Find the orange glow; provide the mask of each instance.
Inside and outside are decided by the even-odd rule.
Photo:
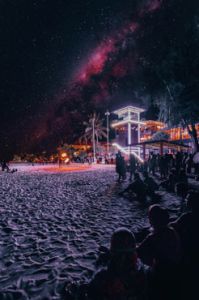
[[[153,121],[149,120],[151,121],[145,121],[145,125],[141,127],[141,139],[142,143],[144,141],[150,140],[153,134],[158,131],[161,130],[166,133],[169,134],[170,138],[170,141],[185,140],[189,140],[190,138],[187,128],[175,127],[177,128],[164,129],[166,126],[167,125],[163,123],[158,121]],[[199,124],[195,124],[196,128],[198,137],[199,137]]]
[[[41,168],[38,169],[38,171],[43,171],[41,170],[54,173],[66,172],[81,171],[85,171],[91,169],[91,166],[86,165],[84,166],[65,166],[57,167],[59,166],[51,167],[44,167],[43,169]],[[37,171],[37,169],[34,170]]]
[[[188,132],[187,128],[184,128],[184,129],[180,127],[176,127],[178,128],[172,128],[164,131],[167,132],[170,136],[170,140],[181,140],[190,139],[190,136]],[[196,124],[197,135],[199,138],[199,124]]]

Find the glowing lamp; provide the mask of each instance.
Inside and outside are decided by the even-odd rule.
[[[61,155],[62,158],[66,158],[67,157],[67,153],[63,152]]]

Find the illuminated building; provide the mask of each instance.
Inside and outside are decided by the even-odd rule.
[[[162,122],[158,121],[150,120],[141,121],[140,117],[140,113],[144,112],[144,109],[132,106],[128,106],[114,111],[113,113],[117,115],[118,119],[112,122],[112,128],[114,128],[116,133],[116,139],[113,145],[119,150],[125,154],[132,153],[140,159],[141,159],[141,150],[140,145],[145,142],[152,147],[151,139],[154,134],[159,131],[167,133],[169,135],[169,139],[168,143],[164,142],[164,145],[169,144],[166,146],[175,149],[177,144],[179,149],[179,143],[184,143],[184,150],[187,145],[191,146],[191,139],[189,134],[187,128],[178,127],[172,128],[168,128],[166,124]],[[197,133],[199,138],[199,122],[196,126]],[[143,149],[142,147],[142,156],[144,156]],[[175,145],[174,143],[178,143]]]
[[[145,121],[145,126],[144,124],[141,128],[141,141],[147,141],[151,139],[153,134],[159,131],[162,131],[168,134],[170,138],[168,139],[171,141],[177,141],[187,143],[191,143],[191,139],[189,134],[187,128],[178,127],[168,128],[165,123],[164,123],[157,121]],[[199,139],[199,123],[195,125],[198,137]]]
[[[136,156],[140,157],[140,148],[132,145],[140,142],[141,125],[145,125],[143,124],[145,123],[140,120],[140,113],[145,111],[144,109],[132,106],[128,106],[114,111],[113,113],[118,116],[117,120],[112,122],[112,126],[116,131],[116,143],[114,143],[115,146],[121,151],[122,151],[127,154],[127,153],[131,153],[135,155]]]
[[[146,120],[142,126],[141,127],[141,139],[140,137],[141,142],[146,141],[151,139],[152,135],[159,131],[164,129],[166,125],[163,122],[150,120]]]

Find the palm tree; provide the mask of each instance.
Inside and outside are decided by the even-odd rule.
[[[85,130],[84,134],[79,138],[80,142],[85,142],[86,144],[90,141],[91,142],[93,142],[93,126],[94,128],[94,138],[96,141],[98,147],[99,140],[103,138],[107,138],[107,131],[106,127],[103,126],[103,121],[104,120],[100,119],[100,115],[94,112],[92,115],[90,115],[87,122],[83,122],[84,127],[85,125]]]

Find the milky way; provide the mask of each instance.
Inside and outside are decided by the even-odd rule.
[[[50,139],[54,137],[54,141],[57,142],[64,137],[70,142],[74,141],[79,135],[82,121],[86,116],[96,108],[105,107],[110,100],[112,96],[117,89],[119,82],[127,76],[133,74],[137,67],[137,58],[138,54],[136,48],[134,40],[134,36],[143,30],[141,21],[145,16],[157,12],[161,7],[163,1],[155,0],[143,1],[132,20],[124,20],[122,26],[100,42],[95,49],[91,50],[84,62],[83,60],[73,73],[72,77],[63,92],[61,92],[52,105],[51,104],[46,113],[42,117],[42,121],[38,125],[33,136],[33,142],[38,143],[47,137]]]
[[[125,46],[127,41],[127,38],[131,36],[135,32],[139,29],[139,23],[135,21],[129,22],[117,32],[117,33],[101,42],[101,44],[95,49],[92,52],[89,59],[77,74],[74,79],[82,84],[88,84],[90,79],[94,75],[101,74],[104,70],[107,64],[112,62],[112,57],[118,56],[118,55],[121,50],[125,50]],[[145,4],[140,10],[138,17],[141,17],[148,13],[155,11],[160,8],[162,0],[152,0]],[[119,61],[119,64],[114,65],[112,75],[118,77],[122,77],[126,74],[127,70],[124,70],[128,67],[124,60],[123,66]]]

